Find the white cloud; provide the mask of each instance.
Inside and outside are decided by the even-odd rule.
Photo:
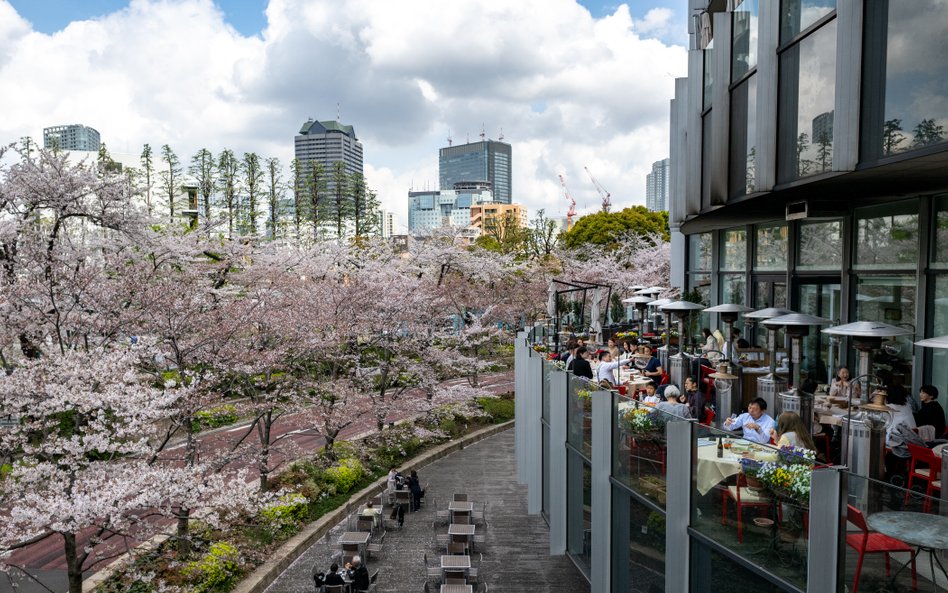
[[[450,130],[456,143],[477,138],[483,124],[489,137],[498,137],[501,127],[513,148],[514,198],[534,210],[565,213],[566,205],[556,174],[564,173],[580,206],[596,207],[599,199],[583,170],[585,164],[611,193],[616,207],[644,203],[645,174],[653,161],[668,156],[668,102],[673,93],[673,78],[686,72],[686,50],[653,39],[673,16],[667,9],[653,9],[634,23],[626,4],[598,20],[573,0],[475,1],[269,0],[267,27],[260,36],[244,37],[228,25],[211,0],[133,0],[129,7],[99,19],[75,22],[53,36],[33,32],[5,0],[0,0],[0,112],[0,140],[11,141],[25,134],[39,138],[44,126],[80,122],[97,128],[112,151],[139,152],[143,143],[171,145],[185,161],[200,147],[252,151],[290,161],[294,135],[305,118],[332,119],[339,103],[343,122],[353,124],[365,147],[367,179],[386,205],[406,221],[407,187],[437,184],[437,155]]]

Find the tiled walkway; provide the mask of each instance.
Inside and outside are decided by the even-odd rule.
[[[482,562],[474,554],[474,565],[479,567],[478,581],[488,584],[490,593],[580,593],[589,591],[589,585],[566,556],[549,557],[549,531],[541,517],[527,515],[526,488],[517,484],[514,460],[514,431],[510,429],[443,458],[419,471],[422,484],[429,482],[426,505],[421,511],[406,515],[404,530],[387,532],[382,554],[367,561],[369,572],[379,569],[378,588],[380,593],[420,593],[424,591],[425,578],[424,553],[432,565],[440,559],[434,540],[435,533],[448,533],[445,526],[432,527],[436,509],[445,508],[454,492],[466,492],[475,503],[487,502],[487,541],[477,552],[483,551]],[[267,593],[314,593],[311,576],[314,564],[326,571],[338,534],[345,529],[344,523],[310,548],[270,586]],[[429,584],[433,593],[440,591],[434,580]]]

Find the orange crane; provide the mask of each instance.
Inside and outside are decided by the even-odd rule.
[[[611,206],[611,200],[610,202],[611,195],[595,178],[587,167],[584,168],[597,191],[602,199],[602,212],[608,213]]]
[[[561,174],[558,176],[566,197],[570,201],[570,206],[567,215],[567,231],[569,231],[572,225],[572,221],[576,213],[576,204],[567,187],[564,176]]]

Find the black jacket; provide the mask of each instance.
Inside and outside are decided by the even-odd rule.
[[[935,429],[935,439],[941,439],[946,427],[944,410],[937,400],[922,404],[920,411],[915,416],[917,426],[932,425]]]
[[[340,585],[346,585],[345,581],[341,575],[337,573],[330,572],[325,576],[324,584],[329,586]]]
[[[352,586],[354,591],[365,591],[369,589],[370,581],[369,575],[366,567],[364,563],[360,563],[358,567],[350,571],[350,577],[352,580]]]
[[[589,362],[581,357],[577,357],[572,362],[572,372],[578,377],[583,377],[591,380],[593,377],[591,366]]]

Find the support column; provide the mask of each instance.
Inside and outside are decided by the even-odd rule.
[[[524,403],[527,397],[525,385],[528,351],[528,331],[522,331],[517,334],[514,353],[515,363],[515,455],[517,470],[517,484],[526,484],[526,466],[524,454],[525,453],[523,429],[525,421]]]
[[[776,173],[778,93],[778,57],[776,52],[779,41],[779,2],[765,2],[759,4],[758,38],[757,93],[757,107],[756,137],[757,156],[755,165],[757,191],[771,191],[776,183]]]
[[[729,194],[728,180],[730,147],[730,70],[732,30],[731,12],[713,14],[714,48],[712,55],[712,77],[711,144],[704,142],[704,150],[712,151],[710,162],[710,206],[726,205]]]
[[[675,556],[666,558],[665,591],[688,591],[690,570],[690,541],[687,531],[691,517],[692,463],[692,431],[696,421],[677,421],[667,423],[666,518],[666,549],[669,556]]]
[[[807,572],[807,591],[843,591],[843,571],[839,560],[845,557],[845,544],[840,537],[845,535],[846,526],[845,501],[841,496],[843,485],[843,475],[838,468],[826,468],[812,471],[810,497]]]
[[[592,394],[592,416],[591,519],[592,546],[591,551],[591,591],[606,592],[611,591],[611,485],[610,481],[612,452],[612,394],[608,391],[597,391]]]
[[[528,514],[535,515],[540,513],[542,508],[542,390],[542,370],[543,356],[535,353],[528,360],[525,391],[527,396],[524,406],[524,435],[525,439],[524,448],[525,477],[528,488]]]
[[[550,529],[550,555],[565,555],[567,542],[567,463],[566,444],[568,431],[567,424],[568,413],[567,412],[568,374],[560,370],[551,371],[549,399],[550,403],[549,483],[550,495],[549,523]]]
[[[860,94],[862,68],[863,36],[863,0],[837,0],[836,91],[834,101],[833,128],[833,171],[849,171],[854,170],[859,160],[859,138],[861,109]]]

